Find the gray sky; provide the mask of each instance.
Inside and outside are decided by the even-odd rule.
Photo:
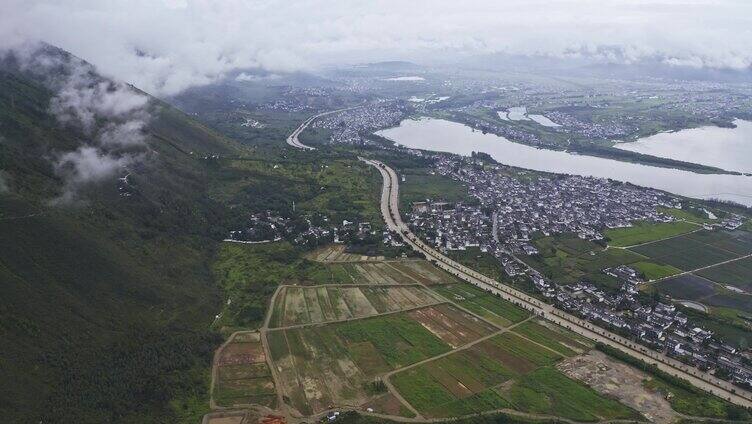
[[[7,47],[31,40],[42,40],[59,46],[95,64],[104,73],[126,81],[156,95],[172,95],[190,86],[208,83],[237,68],[260,67],[274,72],[313,69],[324,64],[397,59],[443,58],[494,52],[559,56],[584,56],[628,64],[646,59],[697,67],[748,69],[752,63],[752,1],[744,0],[463,0],[390,0],[368,1],[342,0],[258,0],[254,1],[126,0],[73,0],[61,1],[1,0],[0,5],[0,47]]]

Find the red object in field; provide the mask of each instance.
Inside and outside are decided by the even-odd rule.
[[[260,424],[286,424],[285,418],[281,416],[272,415],[268,415],[259,420]]]

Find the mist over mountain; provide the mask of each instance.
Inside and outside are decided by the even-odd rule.
[[[284,2],[276,1],[246,3],[170,1],[102,2],[88,1],[52,4],[42,1],[10,0],[0,5],[0,47],[19,46],[31,40],[51,42],[97,64],[103,72],[159,96],[174,95],[187,88],[212,83],[239,69],[257,68],[272,72],[313,71],[327,64],[360,63],[401,60],[421,62],[454,60],[489,54],[594,60],[601,63],[662,65],[720,70],[748,71],[752,62],[752,4],[734,1],[617,1],[575,0],[502,2],[479,0],[461,4],[452,1],[382,2],[364,5],[345,1]]]

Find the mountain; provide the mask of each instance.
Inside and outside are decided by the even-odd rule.
[[[53,66],[31,67],[18,56],[6,56],[0,64],[0,324],[0,412],[5,422],[22,423],[180,422],[183,418],[200,414],[206,383],[206,368],[220,337],[208,329],[222,301],[209,267],[219,240],[225,235],[233,213],[209,195],[210,184],[218,178],[217,158],[242,153],[242,146],[210,130],[175,109],[132,88],[105,79],[86,63],[48,45],[31,56]],[[82,102],[101,96],[93,118],[83,112]]]

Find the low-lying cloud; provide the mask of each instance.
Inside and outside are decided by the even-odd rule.
[[[159,96],[173,95],[191,86],[207,84],[237,69],[259,68],[272,72],[307,70],[327,62],[436,58],[489,53],[527,54],[560,57],[588,57],[620,63],[634,63],[647,59],[673,65],[727,69],[749,69],[752,64],[752,2],[733,0],[487,0],[436,0],[355,2],[350,0],[260,0],[251,2],[238,0],[134,0],[55,2],[36,0],[5,0],[0,7],[0,43],[11,44],[36,39],[58,45],[96,64],[102,71]]]
[[[54,171],[63,181],[62,194],[52,202],[58,204],[78,200],[81,188],[125,172],[128,166],[140,161],[145,157],[146,143],[145,129],[149,121],[149,98],[123,83],[101,77],[92,65],[78,58],[67,56],[42,44],[25,44],[8,52],[16,58],[21,68],[40,77],[54,94],[50,101],[48,111],[54,115],[61,126],[68,127],[80,134],[80,143],[75,149],[67,151],[52,150],[47,154]]]

